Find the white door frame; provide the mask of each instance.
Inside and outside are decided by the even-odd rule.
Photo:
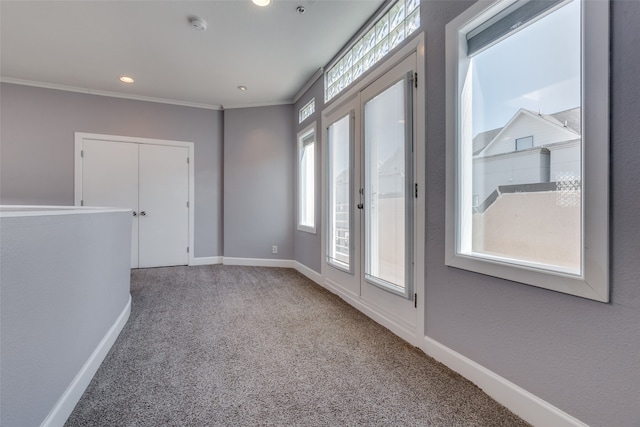
[[[188,148],[188,156],[189,160],[188,169],[189,177],[188,190],[189,194],[188,219],[188,238],[189,244],[188,265],[193,265],[195,256],[194,239],[194,209],[195,205],[194,170],[195,159],[194,158],[194,143],[190,142],[121,136],[78,132],[75,132],[74,141],[74,206],[80,206],[82,198],[82,144],[85,139],[89,139],[105,141],[121,142],[137,144],[146,144],[183,147]]]
[[[426,220],[426,193],[424,188],[426,180],[426,140],[425,107],[426,97],[420,93],[425,94],[425,34],[421,32],[410,40],[395,53],[381,63],[360,81],[330,102],[322,113],[322,127],[324,136],[328,116],[358,95],[361,91],[413,53],[417,54],[417,67],[419,93],[416,97],[414,152],[415,162],[414,179],[418,186],[419,197],[414,200],[415,225],[414,234],[414,291],[417,295],[417,324],[415,329],[410,329],[359,298],[342,291],[327,276],[327,269],[331,268],[326,261],[327,207],[326,196],[327,192],[326,159],[325,148],[322,153],[321,180],[322,185],[321,214],[323,229],[321,244],[321,266],[322,286],[339,295],[347,302],[413,345],[422,346],[426,330],[425,321],[425,254],[426,236],[425,232]],[[327,145],[324,139],[322,145]]]

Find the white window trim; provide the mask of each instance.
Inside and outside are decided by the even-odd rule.
[[[458,115],[461,88],[458,82],[464,79],[466,56],[465,33],[479,20],[486,19],[511,4],[514,0],[485,1],[480,0],[446,26],[446,92],[447,96],[446,117],[447,138],[446,149],[446,224],[445,265],[603,302],[609,301],[609,93],[609,1],[584,1],[582,21],[583,58],[582,69],[583,86],[582,93],[583,152],[583,207],[582,274],[574,275],[542,269],[535,265],[522,263],[515,264],[496,259],[459,254],[457,247],[458,230],[457,205],[460,192],[459,185]]]
[[[299,111],[299,124],[300,124],[310,117],[315,113],[315,98],[312,98],[309,102],[304,105]]]
[[[297,188],[298,199],[297,202],[297,217],[296,222],[297,226],[297,230],[313,234],[316,234],[317,214],[316,216],[317,208],[317,156],[318,152],[317,145],[317,138],[316,121],[312,123],[297,134]],[[301,194],[302,194],[300,186],[301,178],[301,170],[300,165],[302,145],[302,140],[313,132],[314,136],[314,216],[313,227],[301,224]]]
[[[395,50],[397,46],[402,45],[405,41],[410,39],[421,27],[420,23],[410,32],[403,35],[402,39],[381,56],[376,59],[369,67],[345,84],[344,88],[339,88],[336,93],[329,95],[329,88],[335,86],[340,77],[344,76],[348,72],[346,70],[338,76],[337,80],[330,84],[329,79],[330,74],[333,70],[352,50],[356,45],[364,40],[367,34],[379,24],[390,12],[396,5],[405,0],[396,0],[386,4],[383,8],[367,26],[361,29],[356,38],[345,48],[340,53],[326,68],[324,75],[324,98],[325,104],[338,97],[355,83],[361,76],[366,75],[369,70],[375,69],[377,65],[383,62],[388,58],[390,53]],[[421,19],[421,2],[417,1],[417,7],[411,10],[410,14],[417,13],[419,20]],[[410,20],[405,8],[405,17],[400,25],[405,25]],[[347,69],[354,69],[354,67],[350,67]],[[380,42],[376,42],[376,47],[379,43]],[[373,50],[375,53],[375,45]]]

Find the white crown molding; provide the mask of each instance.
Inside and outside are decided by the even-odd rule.
[[[151,97],[136,95],[126,94],[115,92],[95,90],[86,88],[50,83],[26,80],[4,77],[0,77],[0,82],[4,83],[28,86],[79,93],[117,98],[142,101],[182,106],[205,109],[218,110],[224,110],[221,105],[208,104]]]
[[[240,104],[227,105],[221,106],[223,110],[240,109],[244,108],[265,107],[274,106],[287,105],[291,105],[295,103],[291,100],[287,101],[278,101],[258,103]]]
[[[320,67],[313,75],[308,81],[298,92],[293,99],[293,103],[297,103],[298,101],[321,76],[323,76],[324,72],[324,68]]]

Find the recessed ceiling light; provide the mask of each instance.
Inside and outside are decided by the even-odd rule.
[[[126,76],[122,76],[118,79],[121,81],[129,84],[134,83],[134,79],[130,77]]]
[[[240,85],[242,86],[237,86],[237,89],[241,91],[246,91],[247,89],[247,87],[245,86]]]
[[[272,0],[252,0],[253,3],[258,6],[263,7],[270,5],[271,1]]]

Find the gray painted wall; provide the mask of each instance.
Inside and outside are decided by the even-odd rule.
[[[612,2],[611,121],[611,270],[612,304],[604,304],[444,266],[445,222],[445,98],[444,25],[465,9],[469,2],[423,2],[423,27],[426,32],[427,157],[426,324],[427,335],[455,350],[592,426],[639,426],[640,408],[637,403],[640,390],[640,296],[638,259],[640,255],[640,229],[637,224],[637,213],[640,208],[640,191],[637,186],[640,168],[640,154],[638,118],[640,114],[640,85],[637,78],[640,67],[639,36],[636,29],[640,18],[640,1],[616,1]]]
[[[6,427],[38,426],[43,422],[105,335],[114,324],[125,308],[129,299],[130,281],[131,220],[130,211],[104,213],[90,213],[1,218],[0,223],[1,244],[0,249],[0,282],[1,286],[0,327],[2,342],[0,349],[0,425]]]
[[[219,111],[99,96],[2,83],[0,87],[0,153],[0,204],[74,205],[74,132],[82,132],[195,142],[195,257],[222,256],[222,129],[223,113]]]
[[[224,257],[232,257],[293,260],[293,240],[294,190],[293,179],[294,173],[295,137],[292,133],[293,125],[293,109],[291,105],[225,110],[224,118]],[[272,254],[272,245],[278,245],[278,254]]]
[[[640,2],[613,0],[611,22],[611,253],[611,304],[604,304],[444,266],[445,216],[445,25],[472,4],[474,1],[422,1],[422,29],[426,34],[426,145],[426,189],[427,207],[425,277],[426,331],[427,335],[531,392],[591,426],[621,427],[640,426],[640,279],[640,228],[637,223],[637,214],[640,209],[640,142],[640,80],[640,36],[636,28],[640,19]],[[319,241],[301,238],[296,233],[296,259],[314,269],[321,262]]]
[[[297,175],[298,171],[297,150],[297,140],[293,143],[294,155],[294,215],[293,219],[294,239],[294,259],[304,265],[319,273],[321,272],[321,236],[324,231],[322,226],[321,213],[321,160],[324,143],[322,136],[322,130],[321,115],[324,104],[324,80],[321,76],[298,101],[294,106],[294,136],[315,121],[316,125],[316,178],[315,187],[316,195],[315,202],[316,230],[315,234],[297,230],[297,212],[298,194]],[[315,96],[315,112],[302,123],[298,125],[298,118],[299,110]]]

